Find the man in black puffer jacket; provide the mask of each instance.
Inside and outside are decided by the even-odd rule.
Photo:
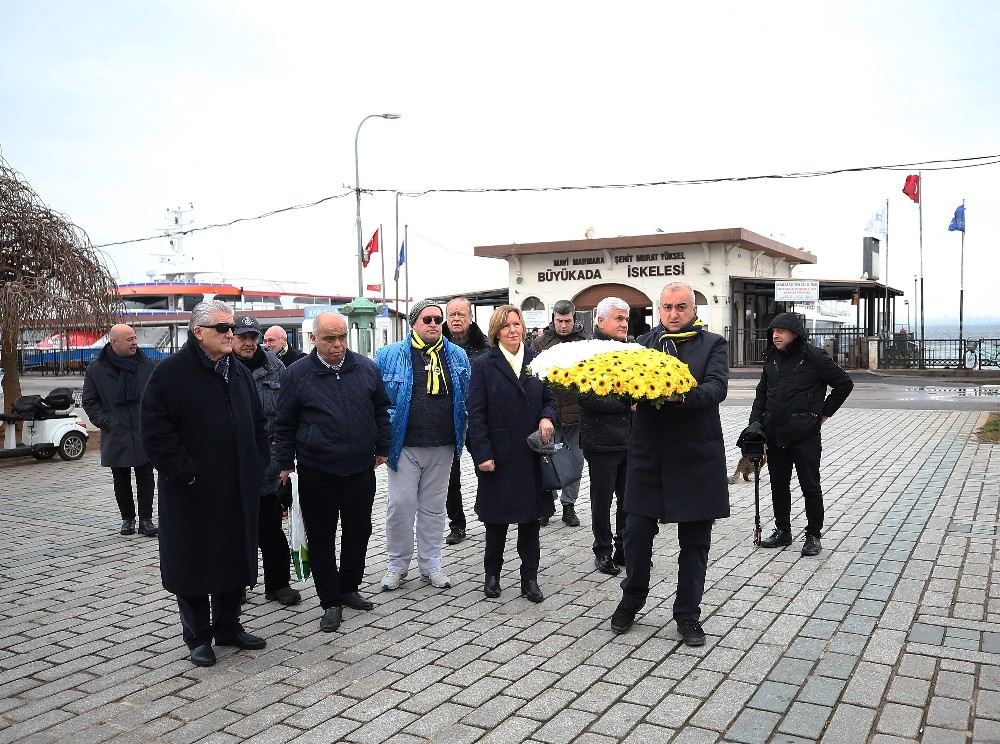
[[[749,421],[763,424],[768,440],[768,470],[770,475],[775,528],[771,536],[761,541],[761,546],[769,548],[788,546],[792,541],[790,518],[791,500],[790,484],[792,465],[796,470],[805,503],[807,525],[801,555],[816,556],[821,550],[820,540],[824,517],[824,508],[819,474],[821,453],[821,425],[838,410],[853,389],[853,383],[845,371],[835,363],[825,351],[810,344],[799,315],[781,312],[768,326],[769,339],[764,357],[764,366]]]
[[[592,392],[579,395],[581,414],[580,444],[589,467],[592,526],[594,537],[595,566],[599,572],[617,576],[625,562],[622,544],[625,521],[624,505],[627,465],[627,454],[633,409],[632,401],[626,397],[614,395],[600,396]],[[624,342],[628,339],[629,304],[617,297],[606,297],[595,308],[595,322],[594,339]],[[614,534],[611,528],[611,502],[617,494]]]
[[[324,613],[319,630],[334,633],[341,625],[343,605],[360,610],[372,610],[375,605],[358,592],[364,573],[365,558],[372,529],[372,511],[376,487],[375,468],[386,462],[390,444],[389,400],[379,370],[370,359],[347,349],[348,332],[346,318],[334,312],[322,312],[315,318],[312,337],[315,348],[309,355],[290,366],[282,377],[271,449],[283,483],[297,469],[300,502],[317,594]],[[336,556],[336,535],[338,523],[341,527],[340,560]]]

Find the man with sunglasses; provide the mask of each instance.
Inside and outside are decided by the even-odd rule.
[[[211,666],[217,661],[211,644],[261,650],[266,640],[244,631],[239,621],[241,597],[244,587],[256,585],[259,494],[268,458],[269,443],[264,418],[250,371],[233,356],[234,323],[232,310],[226,303],[215,300],[200,303],[192,309],[187,341],[177,353],[160,363],[151,375],[140,404],[140,426],[143,448],[158,472],[160,572],[164,588],[177,596],[184,638],[194,665]]]
[[[381,583],[383,591],[395,590],[407,575],[412,557],[416,530],[418,568],[422,578],[436,588],[450,588],[450,580],[442,569],[442,544],[446,515],[446,498],[452,465],[463,445],[467,420],[466,405],[471,369],[466,352],[443,337],[444,312],[440,306],[425,300],[415,304],[409,314],[411,333],[408,339],[380,348],[375,358],[391,401],[392,442],[389,452],[388,498],[386,518],[387,572]]]
[[[374,604],[359,593],[372,526],[372,513],[376,486],[375,469],[386,462],[390,442],[389,401],[378,370],[370,359],[347,349],[348,331],[346,318],[335,312],[321,312],[315,319],[311,337],[315,347],[307,357],[288,367],[282,379],[274,431],[273,456],[280,469],[279,478],[284,483],[296,469],[299,497],[308,542],[310,562],[323,614],[320,632],[334,632],[341,626],[343,605],[362,611],[373,610]],[[336,542],[338,522],[341,528],[341,547],[339,564],[337,559]]]

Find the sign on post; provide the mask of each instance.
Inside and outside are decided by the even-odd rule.
[[[817,302],[819,298],[819,280],[783,280],[775,282],[775,301],[799,303],[806,302]]]

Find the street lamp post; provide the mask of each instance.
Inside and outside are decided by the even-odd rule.
[[[908,299],[904,299],[904,305],[906,306],[907,316],[907,332],[909,335],[912,331],[912,326],[910,320],[910,316],[909,303]]]
[[[381,114],[371,114],[363,118],[357,127],[355,141],[356,201],[357,260],[358,270],[358,298],[364,298],[363,272],[363,238],[361,218],[361,198],[359,173],[358,140],[362,125],[370,118],[399,119],[401,115],[393,113],[385,113]],[[384,297],[384,287],[382,293]]]

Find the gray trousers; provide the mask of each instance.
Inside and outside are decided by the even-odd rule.
[[[577,455],[581,472],[584,462],[584,455],[580,447],[580,424],[575,424],[568,426],[563,426],[557,429],[557,441],[567,442],[572,445],[574,451]],[[564,505],[572,505],[576,503],[578,497],[580,485],[580,478],[575,481],[562,489],[561,488],[559,500]]]
[[[416,542],[419,572],[425,575],[441,571],[443,534],[447,519],[446,500],[450,473],[455,451],[453,446],[432,447],[403,447],[396,470],[388,469],[388,499],[386,517],[386,535],[388,570],[400,573],[407,572],[414,552],[414,528],[416,528]]]

